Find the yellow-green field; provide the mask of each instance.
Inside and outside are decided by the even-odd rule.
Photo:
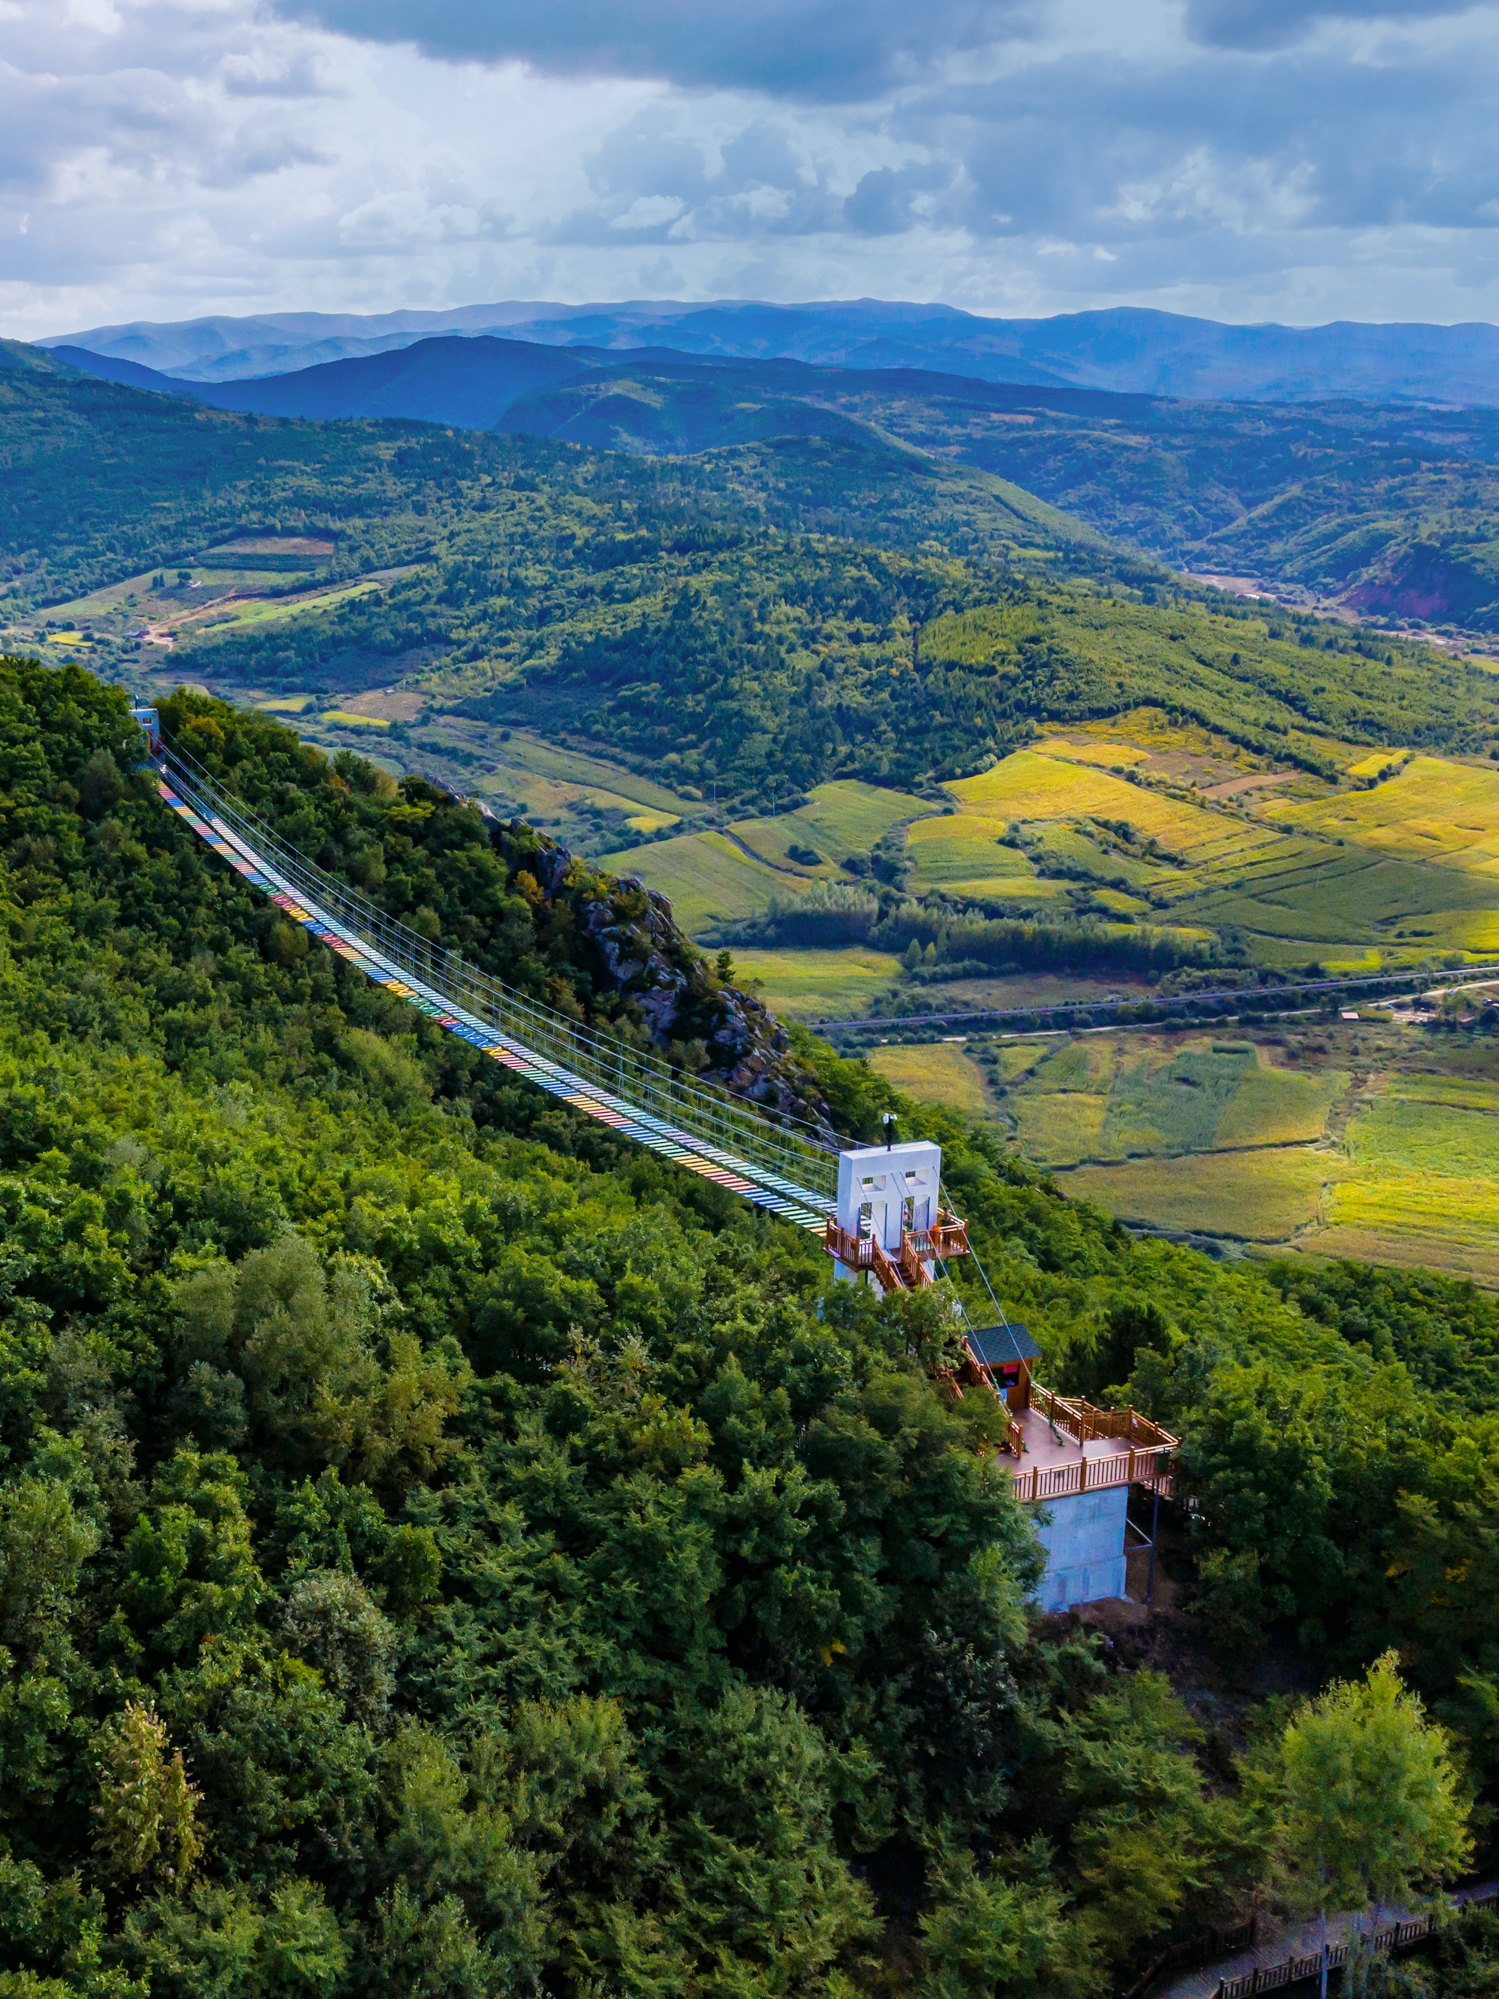
[[[878,787],[860,781],[840,780],[818,786],[809,796],[809,804],[773,822],[795,828],[791,840],[818,848],[830,860],[839,861],[848,854],[865,852],[900,820],[918,818],[935,810],[930,803],[897,790]]]
[[[837,781],[816,788],[798,812],[735,823],[724,831],[684,834],[680,839],[599,855],[599,866],[636,875],[672,899],[677,919],[690,931],[763,913],[773,898],[795,896],[816,879],[848,879],[832,859],[866,851],[895,824],[933,808],[909,794],[852,781]],[[851,983],[841,990],[825,981],[819,1011],[856,1013],[866,1001],[866,981],[842,952],[817,954],[851,966]],[[814,862],[791,857],[792,845],[822,857]],[[780,959],[801,954],[778,953]]]
[[[1488,1035],[1438,1036],[1385,1019],[1266,1031],[1241,1040],[1156,1032],[1088,1034],[1076,1037],[877,1048],[870,1064],[914,1096],[966,1109],[1006,1128],[1024,1157],[1056,1174],[1059,1186],[1138,1226],[1225,1238],[1261,1252],[1435,1267],[1499,1289],[1499,1049]]]
[[[847,1008],[850,1014],[864,1013],[876,996],[888,990],[900,974],[900,961],[895,956],[857,945],[831,949],[734,949],[735,980],[755,982],[768,1008],[788,1018],[824,1018],[837,1008]]]
[[[159,601],[153,596],[152,579],[159,571],[147,571],[121,580],[63,604],[50,607],[46,616],[85,623],[137,605],[156,604],[153,614],[168,622],[197,608],[191,600],[184,602],[175,592]],[[241,587],[247,589],[284,584],[289,578],[282,572],[249,572],[241,569],[215,570],[194,567],[193,576],[204,588],[194,596]]]
[[[177,630],[213,630],[231,625],[240,627],[278,622],[301,615],[324,611],[384,589],[384,580],[368,579],[284,598],[236,597],[169,615],[169,620]],[[224,581],[243,582],[243,576],[237,573]],[[277,583],[285,583],[287,577],[278,575]]]
[[[1451,759],[1325,743],[1322,750],[1359,783],[1337,785],[1295,770],[1276,770],[1195,726],[1172,727],[1143,711],[1085,731],[1055,731],[979,774],[946,787],[958,810],[913,824],[907,832],[912,887],[1036,909],[1064,907],[1085,892],[1093,909],[1210,933],[1231,925],[1246,932],[1253,957],[1270,965],[1404,963],[1444,950],[1499,952],[1499,770]]]
[[[1281,816],[1291,823],[1407,860],[1435,861],[1489,875],[1499,874],[1499,771],[1420,754],[1372,790],[1341,793],[1322,801],[1287,805]]]
[[[508,739],[496,746],[498,760],[514,769],[569,785],[606,790],[673,820],[691,810],[691,802],[665,786],[607,760],[547,742],[530,731],[515,730]]]
[[[1034,885],[1036,867],[1023,853],[1000,843],[1007,834],[1008,820],[965,812],[926,818],[908,828],[906,845],[913,859],[912,887],[918,890],[948,885],[962,878],[1003,877],[1022,887]]]
[[[319,718],[323,723],[338,726],[384,730],[388,730],[391,725],[386,719],[338,709],[324,711]]]
[[[746,855],[721,833],[708,831],[600,856],[599,866],[621,875],[635,875],[670,899],[676,920],[691,934],[716,923],[759,914],[767,908],[773,896],[790,897],[805,891],[805,880],[780,872]]]
[[[1142,1156],[1221,1151],[1316,1140],[1349,1079],[1344,1072],[1289,1073],[1262,1060],[1267,1051],[1246,1043],[1120,1034],[1088,1036],[1045,1047],[1030,1070],[1008,1085],[1002,1101],[1025,1153],[1039,1164],[1060,1167]]]
[[[1057,1174],[1058,1185],[1070,1196],[1087,1199],[1124,1220],[1173,1231],[1222,1237],[1267,1246],[1289,1243],[1299,1232],[1314,1226],[1342,1168],[1337,1158],[1308,1146],[1255,1155],[1228,1154],[1080,1169]]]
[[[973,1115],[983,1115],[992,1108],[983,1073],[960,1046],[941,1042],[917,1047],[887,1045],[870,1052],[869,1064],[897,1087],[915,1097]]]
[[[1026,750],[1009,756],[988,771],[947,787],[963,811],[991,821],[1022,822],[1087,818],[1126,821],[1174,855],[1200,864],[1247,854],[1274,842],[1274,832],[1136,784],[1092,765],[1072,762],[1056,751]]]

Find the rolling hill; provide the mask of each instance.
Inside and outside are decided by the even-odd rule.
[[[649,351],[619,354],[488,337],[433,336],[401,350],[257,380],[191,384],[65,345],[53,354],[85,371],[226,409],[302,418],[397,417],[478,429],[496,427],[619,452],[680,455],[796,435],[902,442],[937,457],[990,471],[1172,566],[1259,583],[1302,605],[1483,633],[1499,630],[1499,411],[1359,403],[1218,403],[1070,388],[993,384],[927,370],[816,366],[796,360],[727,360]]]

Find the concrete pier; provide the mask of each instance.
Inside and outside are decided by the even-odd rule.
[[[1042,1610],[1052,1612],[1107,1598],[1124,1597],[1126,1581],[1125,1526],[1129,1487],[1114,1486],[1046,1502],[1041,1506],[1037,1532],[1047,1556],[1047,1567],[1037,1593]]]

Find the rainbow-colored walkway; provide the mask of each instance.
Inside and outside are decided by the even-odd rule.
[[[718,1097],[671,1074],[658,1059],[608,1045],[598,1036],[468,970],[446,984],[462,984],[467,1005],[433,981],[436,960],[453,962],[280,842],[206,779],[169,754],[156,763],[161,799],[228,865],[345,962],[428,1018],[527,1081],[680,1166],[806,1229],[821,1232],[832,1209],[837,1156],[756,1116],[751,1107]],[[655,1101],[657,1110],[605,1086],[599,1072],[612,1069]],[[537,1048],[540,1039],[572,1046],[577,1058],[571,1065]],[[521,1026],[536,1029],[527,1039],[485,1015],[518,1013]]]

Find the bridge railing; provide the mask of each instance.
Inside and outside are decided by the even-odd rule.
[[[830,1207],[836,1198],[837,1144],[818,1130],[767,1107],[751,1107],[671,1066],[657,1051],[634,1044],[624,1036],[579,1022],[512,988],[400,923],[349,885],[298,854],[186,754],[172,748],[162,755],[163,773],[208,824],[217,819],[306,901],[317,906],[406,978],[413,979],[593,1087],[752,1166],[792,1197]]]

